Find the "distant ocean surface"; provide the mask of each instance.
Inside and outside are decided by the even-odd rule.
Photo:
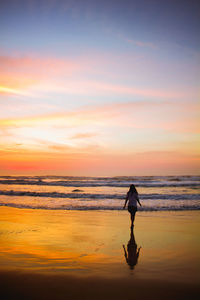
[[[129,186],[133,183],[137,188],[142,205],[138,210],[145,211],[196,210],[200,210],[200,176],[143,176],[103,177],[81,177],[59,176],[0,176],[0,206],[5,206],[21,208],[42,209],[79,210],[121,210],[123,206],[124,202]]]

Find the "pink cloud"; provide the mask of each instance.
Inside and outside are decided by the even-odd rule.
[[[69,75],[83,68],[84,62],[82,66],[80,62],[76,62],[65,59],[61,59],[49,57],[24,56],[18,57],[4,56],[0,56],[1,73],[0,76],[0,86],[5,87],[0,92],[8,93],[12,93],[12,88],[14,94],[14,90],[19,89],[24,89],[35,85],[47,79],[53,78],[62,75]]]
[[[113,85],[115,84],[99,83],[95,82],[90,85],[99,90],[105,91],[113,93],[116,93],[128,95],[135,95],[148,97],[155,98],[178,98],[183,96],[184,95],[180,92],[174,91],[170,91],[158,89],[155,90],[153,89],[139,88],[131,86]]]
[[[108,82],[88,80],[87,81],[83,79],[84,80],[77,80],[75,81],[69,80],[66,82],[56,82],[55,86],[50,85],[46,88],[58,92],[82,95],[88,95],[88,96],[92,95],[94,96],[99,95],[110,96],[108,95],[133,96],[141,96],[146,98],[167,99],[184,99],[188,98],[188,93],[185,93],[185,91],[174,89],[158,89],[138,88],[133,86],[129,86],[117,84],[108,83]]]
[[[80,68],[79,64],[69,60],[65,59],[61,59],[50,57],[43,57],[31,56],[27,55],[27,56],[16,57],[6,56],[0,56],[0,59],[1,69],[5,71],[16,71],[24,73],[26,72],[35,73],[33,72],[44,74],[47,72],[54,73],[52,74],[56,73],[65,72],[63,73],[71,72]]]
[[[74,111],[64,112],[42,115],[29,118],[25,118],[7,119],[1,120],[0,125],[2,128],[20,126],[43,126],[58,128],[76,128],[80,126],[95,126],[100,127],[115,126],[123,128],[154,129],[163,130],[171,132],[188,133],[192,132],[197,134],[199,131],[197,109],[197,105],[193,103],[168,101],[158,102],[160,101],[146,101],[126,102],[87,106],[77,109]],[[87,132],[88,129],[83,129],[85,132],[76,133],[71,139],[88,138],[94,136],[93,133]]]
[[[157,49],[158,48],[155,44],[151,42],[147,42],[145,41],[132,39],[128,38],[122,34],[120,32],[118,35],[121,39],[130,44],[135,45],[141,47],[145,47],[153,49]]]
[[[125,39],[128,43],[136,45],[140,47],[147,47],[153,49],[157,49],[157,45],[156,47],[153,43],[149,42],[146,42],[135,40],[125,38]]]
[[[106,96],[114,95],[127,96],[138,96],[147,98],[166,99],[185,99],[195,95],[191,91],[176,87],[172,88],[149,88],[144,85],[139,87],[132,85],[113,83],[113,79],[116,79],[114,73],[118,74],[118,82],[121,76],[119,70],[120,65],[116,57],[96,55],[94,54],[89,57],[88,56],[80,57],[75,60],[65,59],[61,59],[52,57],[22,56],[14,57],[4,56],[0,56],[1,73],[0,78],[0,84],[1,88],[0,93],[15,94],[19,93],[23,94],[23,90],[33,86],[37,86],[39,92],[52,93],[50,92],[95,96],[100,94]],[[86,80],[85,78],[91,78],[96,77],[97,74],[104,75],[104,79],[99,81],[91,79]],[[126,62],[125,72],[127,67],[132,61],[130,56]],[[140,71],[136,69],[140,77],[141,76]],[[106,66],[105,68],[101,66]]]

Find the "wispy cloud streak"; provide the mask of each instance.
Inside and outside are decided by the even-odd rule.
[[[104,78],[106,79],[102,79],[102,65],[106,63],[108,59],[104,57],[102,58],[94,55],[90,58],[86,57],[80,57],[76,59],[60,59],[53,57],[46,58],[33,56],[19,57],[0,56],[1,71],[0,80],[0,93],[18,95],[28,95],[38,97],[49,97],[52,92],[67,95],[72,94],[82,96],[82,95],[95,96],[101,95],[110,97],[111,95],[124,97],[133,96],[138,96],[147,98],[166,99],[185,99],[189,97],[194,97],[191,91],[178,87],[159,87],[150,88],[144,84],[142,86],[134,83],[130,84],[121,83],[120,76],[119,73],[117,82],[106,77],[106,71],[109,77],[109,70],[105,71]],[[110,68],[112,71],[112,64],[110,61]],[[101,77],[98,79],[93,79],[93,78]]]

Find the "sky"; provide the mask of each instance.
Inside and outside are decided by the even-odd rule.
[[[47,0],[1,0],[0,5],[0,164],[1,175],[26,174],[72,175],[93,176],[151,175],[186,175],[199,174],[199,142],[200,50],[200,2],[195,0],[131,0],[109,0],[105,1],[85,0]]]

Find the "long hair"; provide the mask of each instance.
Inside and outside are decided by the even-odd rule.
[[[129,193],[130,194],[134,193],[138,194],[138,193],[134,184],[131,184],[129,190],[128,194]]]

